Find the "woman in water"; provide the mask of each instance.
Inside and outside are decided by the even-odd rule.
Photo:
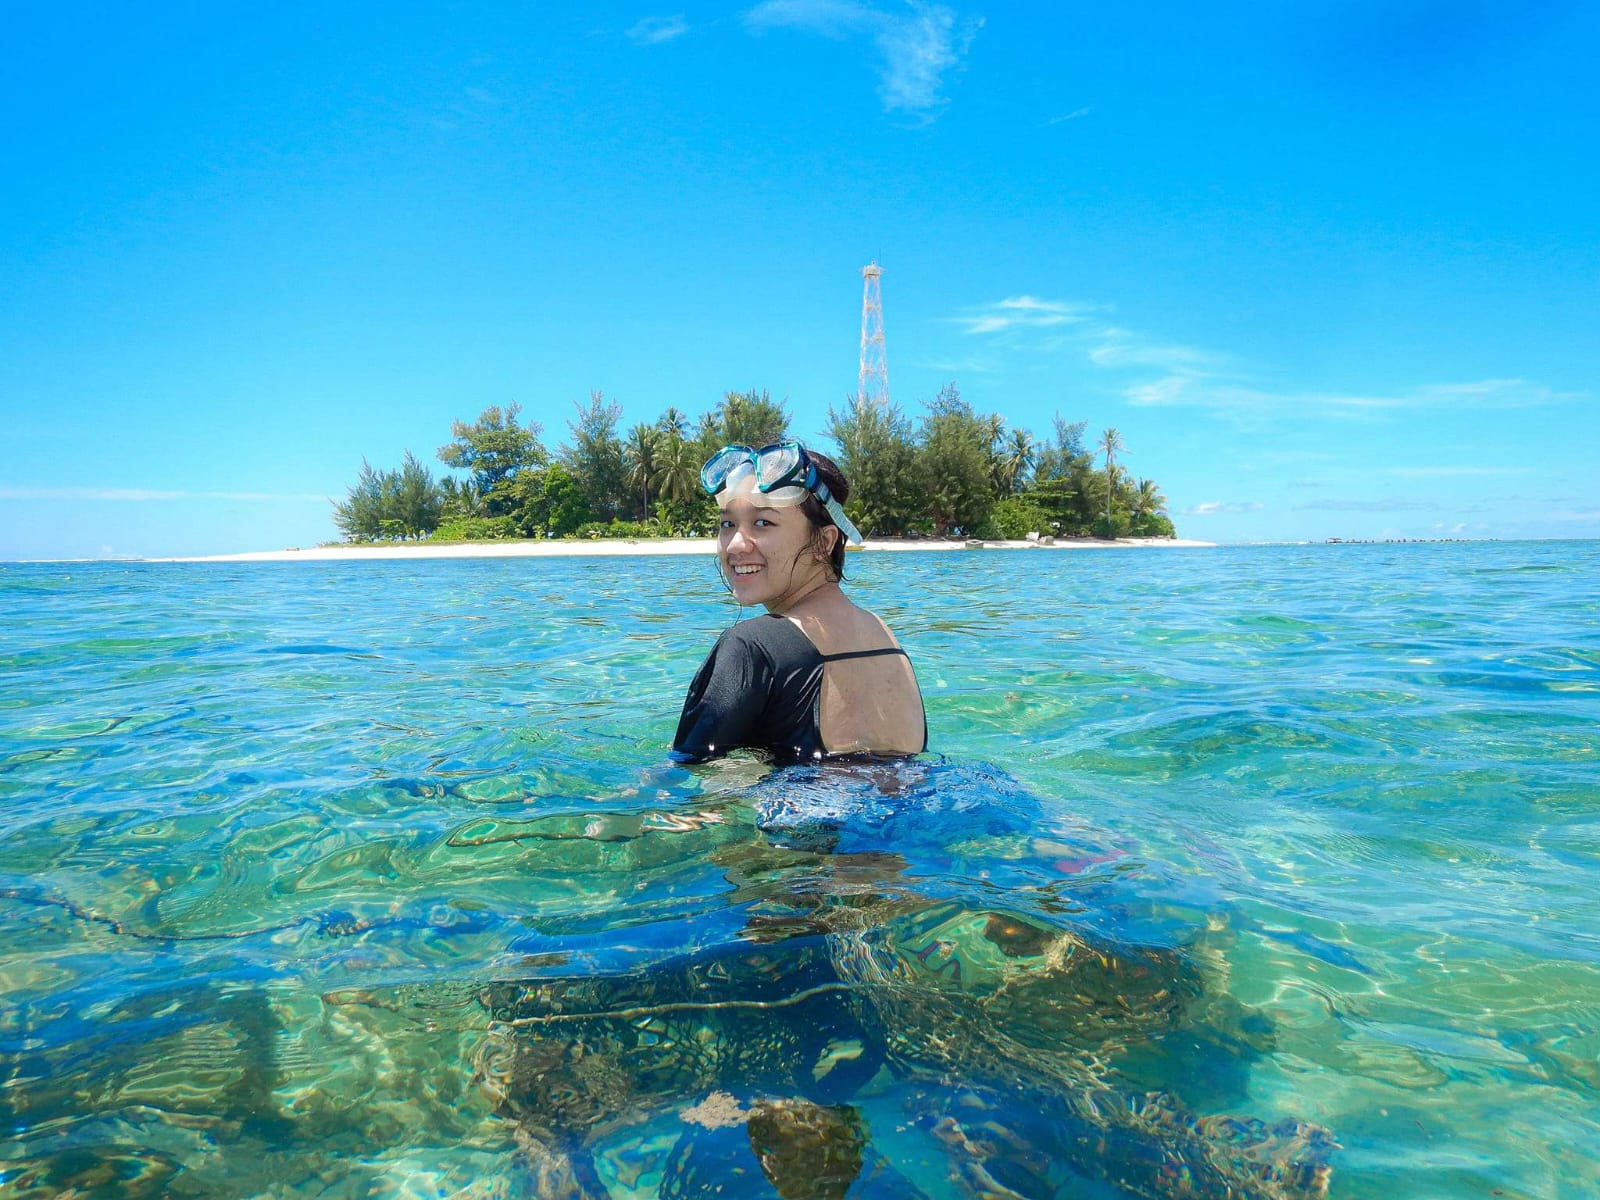
[[[740,606],[762,605],[767,614],[737,623],[724,632],[691,683],[674,741],[674,758],[697,763],[743,747],[767,752],[780,764],[847,756],[909,756],[926,748],[926,726],[920,692],[909,660],[881,619],[850,601],[842,590],[846,538],[859,545],[861,537],[842,509],[850,487],[835,463],[791,440],[759,449],[730,445],[713,456],[702,469],[702,484],[720,506],[718,558],[725,581]]]

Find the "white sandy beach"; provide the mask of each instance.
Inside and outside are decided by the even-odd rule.
[[[627,556],[713,554],[715,539],[623,539],[499,541],[433,544],[427,542],[377,546],[325,546],[207,556],[145,560],[156,562],[221,562],[358,561],[412,559]],[[857,552],[919,552],[965,550],[1025,550],[1034,551],[1212,547],[1214,543],[1181,539],[1066,540],[1050,544],[1028,541],[989,541],[978,543],[954,539],[869,540]]]

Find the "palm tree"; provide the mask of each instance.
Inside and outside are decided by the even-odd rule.
[[[997,414],[990,414],[983,419],[984,429],[988,436],[990,446],[994,447],[1003,439],[1005,432],[1005,421],[1003,415]]]
[[[659,494],[667,500],[685,500],[694,496],[700,486],[698,455],[693,445],[679,436],[668,435],[664,444],[658,447],[654,482]]]
[[[1167,502],[1158,485],[1151,479],[1139,479],[1132,500],[1131,508],[1135,517],[1140,518],[1149,515],[1159,515],[1165,512]]]
[[[656,460],[657,445],[662,435],[655,427],[640,423],[631,429],[624,444],[624,452],[629,484],[640,488],[642,496],[642,514],[649,515],[650,486],[657,469]]]
[[[1105,466],[1107,481],[1107,496],[1106,519],[1109,526],[1111,519],[1111,502],[1115,491],[1116,479],[1114,457],[1117,452],[1125,449],[1125,445],[1118,430],[1111,426],[1103,431],[1100,441],[1100,447],[1105,456]]]
[[[441,483],[441,492],[446,514],[468,517],[480,517],[488,515],[487,511],[486,498],[473,480],[459,481],[451,476],[445,476]]]
[[[1007,494],[1014,494],[1019,491],[1034,463],[1035,443],[1027,430],[1018,428],[1012,430],[1003,452],[1003,473]]]
[[[1005,455],[1002,443],[1005,432],[1004,417],[996,413],[980,418],[982,433],[986,438],[991,486],[996,496],[1001,498],[1009,493],[1009,484],[1005,472]]]
[[[681,439],[686,436],[689,428],[689,422],[687,417],[681,410],[674,406],[669,406],[658,420],[656,426],[662,433],[668,436],[675,436]]]

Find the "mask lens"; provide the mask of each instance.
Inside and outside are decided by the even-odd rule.
[[[709,494],[716,494],[727,484],[729,475],[742,463],[748,463],[755,454],[749,447],[736,445],[726,447],[706,462],[701,471],[701,480],[704,490]]]
[[[786,442],[764,448],[759,455],[758,464],[757,485],[761,490],[766,491],[778,486],[797,470],[800,460],[800,448],[796,443]]]

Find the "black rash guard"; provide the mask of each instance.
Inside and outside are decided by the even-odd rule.
[[[800,629],[780,614],[768,614],[739,622],[724,632],[690,684],[675,737],[672,757],[679,762],[702,762],[741,747],[767,751],[779,765],[818,760],[827,756],[820,729],[819,708],[824,664],[834,660],[904,654],[902,648],[888,648],[823,655]]]

